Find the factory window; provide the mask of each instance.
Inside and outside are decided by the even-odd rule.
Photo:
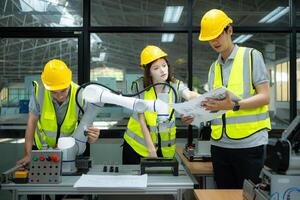
[[[0,41],[2,48],[0,48],[0,57],[1,63],[0,78],[0,92],[1,96],[0,111],[1,109],[0,119],[1,123],[9,123],[26,124],[27,119],[22,115],[28,113],[28,104],[30,96],[32,92],[32,80],[39,80],[43,67],[50,59],[57,58],[63,60],[71,69],[73,73],[73,81],[77,83],[78,71],[78,43],[77,39],[71,38],[37,38],[39,39],[31,38],[1,38]]]
[[[144,1],[136,0],[127,1],[125,0],[118,1],[102,0],[91,0],[91,25],[94,26],[156,26],[177,25],[181,26],[186,25],[187,7],[187,1],[177,0],[168,1],[154,0],[142,0]]]
[[[2,89],[0,93],[0,105],[4,105],[7,104],[8,100],[8,88],[2,88]]]
[[[277,64],[276,67],[276,100],[279,101],[289,101],[290,99],[290,91],[289,87],[290,83],[290,76],[289,78],[290,71],[289,73],[290,69],[289,62],[282,62],[284,63]],[[297,100],[299,103],[300,99],[300,58],[298,58],[297,61],[297,79],[296,83],[297,91]]]
[[[276,100],[279,101],[285,101],[285,102],[290,100],[289,89],[289,62],[284,62],[276,65],[275,81],[276,83]]]
[[[23,100],[28,100],[29,98],[29,93],[27,88],[19,87],[15,87],[17,88],[9,88],[8,91],[8,98],[7,105],[10,106],[14,106],[18,105],[20,100],[25,99]]]
[[[193,26],[199,26],[200,20],[205,13],[207,11],[214,8],[218,8],[224,10],[233,20],[234,27],[235,26],[289,26],[289,0],[280,0],[264,1],[258,4],[256,1],[241,1],[237,2],[231,1],[226,1],[210,0],[212,1],[195,0],[193,6]]]
[[[49,27],[77,27],[82,26],[82,5],[83,1],[79,0],[74,1],[62,0],[47,0],[49,1],[41,0],[12,0],[8,1],[0,1],[1,15],[0,26],[5,27],[42,27],[40,26]]]
[[[294,2],[296,6],[296,22],[299,27],[300,23],[300,1],[294,1]]]
[[[207,91],[208,91],[208,89],[207,85],[209,69],[211,65],[217,58],[218,54],[212,49],[208,43],[209,42],[203,42],[198,40],[199,34],[200,33],[196,33],[194,34],[193,35],[193,89],[198,91],[199,93],[203,93]]]

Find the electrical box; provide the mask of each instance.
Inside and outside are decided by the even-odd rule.
[[[61,169],[62,163],[62,151],[57,149],[51,149],[49,150],[32,150],[32,154],[30,163],[29,178],[29,183],[40,184],[53,184],[60,183],[61,181],[62,167]]]

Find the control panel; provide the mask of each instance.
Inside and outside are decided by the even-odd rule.
[[[52,149],[48,150],[34,150],[33,149],[30,163],[29,178],[29,183],[40,184],[46,183],[49,184],[53,184],[60,183],[61,181],[62,151],[57,149]]]

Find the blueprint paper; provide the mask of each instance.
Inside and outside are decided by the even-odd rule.
[[[198,97],[188,101],[182,103],[178,103],[172,104],[172,106],[175,110],[175,111],[184,116],[190,116],[194,118],[192,125],[194,125],[198,127],[200,127],[201,122],[205,122],[214,119],[223,114],[227,111],[226,110],[212,111],[208,111],[204,109],[205,108],[201,106],[201,102],[205,100],[205,98],[224,99],[225,97],[225,93],[228,92],[231,97],[232,100],[237,101],[241,99],[235,95],[224,87],[219,87],[221,88],[218,88],[203,94]]]

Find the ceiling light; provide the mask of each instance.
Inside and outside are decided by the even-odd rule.
[[[242,43],[250,39],[253,35],[254,34],[249,34],[245,35],[241,35],[234,40],[233,43]]]
[[[161,41],[164,42],[172,42],[174,40],[175,34],[169,34],[166,33],[162,34],[162,36]]]
[[[5,139],[0,139],[0,143],[9,142],[13,141],[13,139],[11,138],[3,138]]]
[[[271,23],[275,21],[281,17],[289,12],[289,7],[287,7],[285,8],[271,18],[265,23]]]
[[[166,23],[176,23],[178,22],[183,10],[183,6],[167,6],[164,14],[163,22]]]
[[[25,143],[25,138],[20,138],[22,139],[15,139],[9,143]]]
[[[289,7],[286,7],[280,6],[278,7],[272,11],[260,20],[259,19],[259,23],[271,23],[275,21],[284,15],[289,12]]]
[[[96,122],[93,122],[93,126],[103,130],[104,129],[108,129],[113,126],[117,124],[119,122],[117,121],[100,121],[102,122],[98,121],[94,121]]]

